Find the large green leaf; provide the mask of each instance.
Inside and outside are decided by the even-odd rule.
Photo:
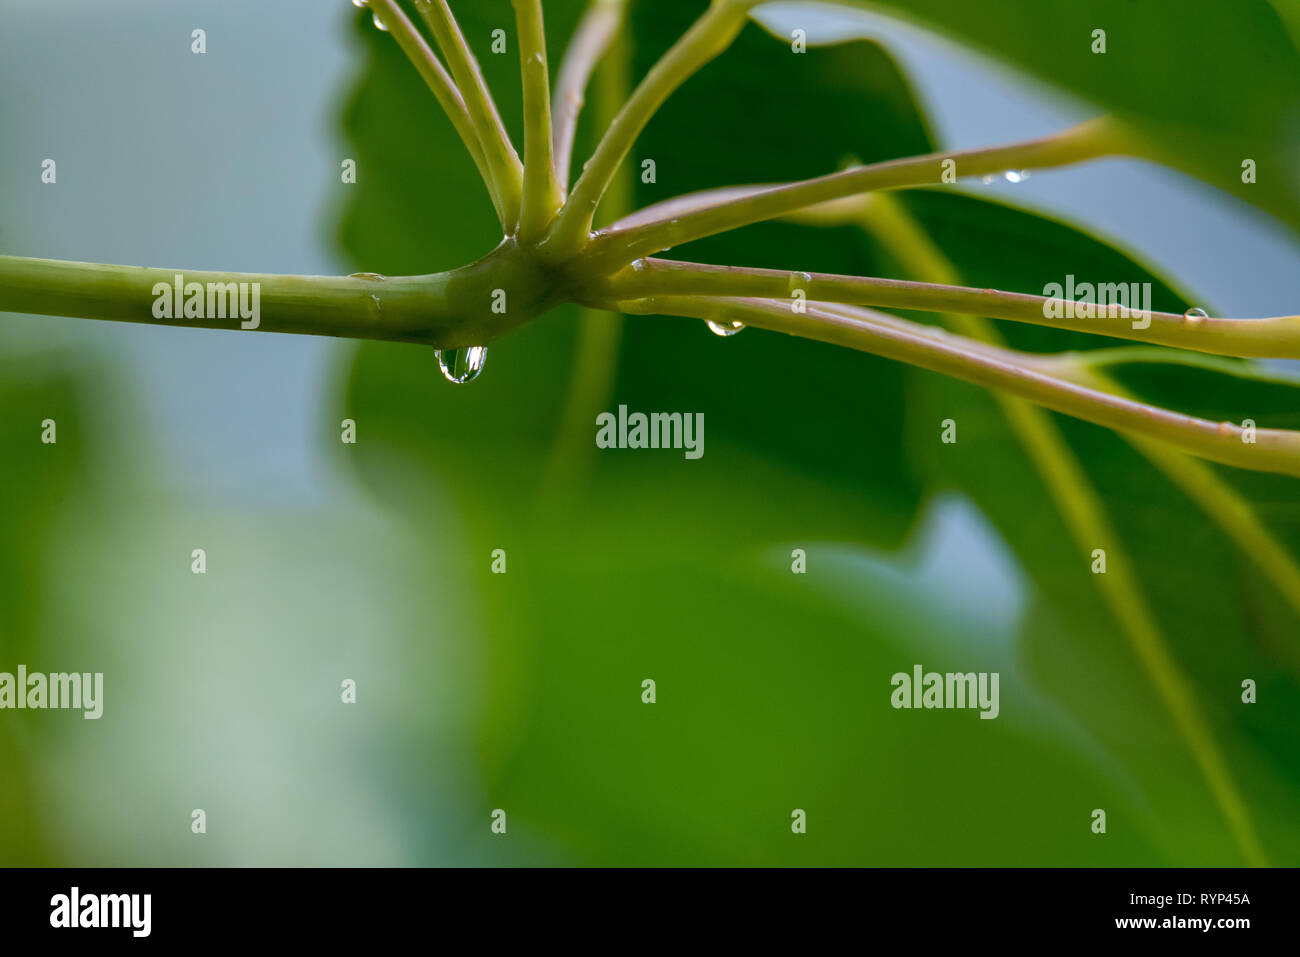
[[[442,383],[431,353],[410,346],[361,346],[346,402],[364,437],[349,453],[366,483],[437,537],[430,500],[455,501],[475,553],[448,558],[477,567],[490,548],[506,547],[511,568],[466,597],[483,605],[494,695],[485,708],[482,755],[490,804],[551,841],[562,859],[611,863],[1232,863],[1240,860],[1208,791],[1023,451],[986,393],[829,346],[751,331],[723,340],[684,320],[629,320],[608,408],[705,413],[705,456],[694,462],[673,451],[602,451],[574,509],[537,499],[572,373],[573,315],[563,310],[494,345],[486,373],[465,389]],[[1300,712],[1294,673],[1284,654],[1295,617],[1214,525],[1110,432],[1065,422],[1066,433],[1105,496],[1157,614],[1276,861],[1300,860],[1284,814],[1300,792],[1284,729]],[[642,205],[701,187],[817,175],[850,155],[867,161],[926,151],[933,145],[905,81],[880,47],[863,42],[796,55],[752,26],[729,52],[690,81],[647,129],[628,165],[654,158],[658,181],[636,187]],[[363,176],[343,231],[357,269],[423,271],[474,258],[496,240],[489,206],[447,126],[391,43],[365,28],[370,62],[348,118]],[[1061,223],[956,195],[918,194],[909,205],[973,284],[1033,292],[1067,275],[1153,282],[1156,308],[1184,308],[1177,291],[1128,255]],[[768,225],[691,245],[683,259],[883,275],[898,273],[890,253],[855,230]],[[982,722],[969,712],[911,714],[888,707],[889,677],[917,662],[938,670],[1000,670],[1005,680],[1002,718]],[[948,488],[972,499],[992,522],[975,548],[913,528],[922,498]],[[1263,425],[1286,424],[1285,390],[1249,379],[1183,372],[1225,408],[1246,408]],[[486,53],[488,29],[512,25],[505,0],[457,8],[516,129],[515,65]],[[635,73],[640,75],[703,5],[643,2],[634,8]],[[1001,537],[1010,548],[1005,579],[1024,578],[1026,614],[993,615],[968,562],[989,563]],[[1018,326],[1007,331],[1023,349],[1084,348],[1094,341]],[[1144,382],[1139,367],[1124,369],[1130,387],[1164,401],[1186,401],[1187,380]],[[1246,490],[1282,519],[1287,486],[1263,476]],[[547,3],[554,58],[574,5]],[[1240,705],[1235,690],[1250,675],[1268,689],[1269,705]],[[1092,807],[1111,812],[1111,833],[1099,840],[1087,830]],[[938,421],[959,419],[959,445],[940,445]],[[809,811],[806,840],[789,833],[791,809]],[[640,704],[642,679],[659,681],[657,705]],[[808,551],[808,575],[790,574],[792,549]]]
[[[1089,101],[1125,120],[1141,139],[1144,154],[1199,177],[1300,229],[1300,111],[1300,55],[1286,23],[1297,23],[1297,0],[1088,0],[1084,2],[1046,2],[1042,0],[1001,0],[993,5],[962,0],[846,0],[859,5],[912,21],[1002,60],[1063,91]],[[1243,160],[1257,162],[1257,182],[1242,182]],[[1093,53],[1094,30],[1105,30],[1106,52]]]
[[[1300,784],[1294,737],[1283,732],[1300,714],[1300,660],[1295,613],[1258,567],[1188,496],[1114,433],[1059,415],[1056,420],[1102,498],[1141,588],[1180,666],[1190,676],[1195,703],[1211,722],[1270,848],[1287,862],[1300,858],[1300,845],[1287,821]],[[1198,816],[1202,846],[1232,853],[1203,786],[1187,786],[1195,776],[1186,747],[1174,732],[1090,571],[1090,555],[1078,549],[1052,504],[1052,496],[990,396],[979,388],[921,373],[924,382],[914,393],[913,457],[935,484],[960,488],[993,520],[1035,580],[1042,605],[1025,634],[1026,647],[1055,696],[1077,709],[1094,732],[1139,775],[1151,800],[1184,816],[1180,826]],[[1186,300],[1134,259],[1061,223],[970,197],[927,192],[908,196],[909,205],[972,285],[1033,291],[1071,271],[1082,280],[1152,283],[1155,308],[1185,309]],[[1262,375],[1229,375],[1183,366],[1137,363],[1116,367],[1111,373],[1140,398],[1216,420],[1254,419],[1262,427],[1300,427],[1300,391],[1295,382]],[[1261,521],[1294,557],[1300,554],[1300,512],[1294,479],[1205,465],[1253,505]],[[1000,328],[1021,348],[1044,348],[1053,331],[1004,322]],[[1269,687],[1268,706],[1241,703],[1241,681],[1250,677]],[[956,446],[940,444],[938,422],[944,417],[957,419],[960,438]],[[1060,344],[1075,348],[1112,343],[1061,336]],[[995,249],[1016,249],[1016,255],[997,257]],[[1158,747],[1164,756],[1158,763],[1147,758]],[[1171,828],[1170,846],[1184,840]]]

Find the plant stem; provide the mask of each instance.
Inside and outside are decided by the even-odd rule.
[[[1300,386],[1300,378],[1289,378],[1266,369],[1256,362],[1160,347],[1122,346],[1065,353],[1058,355],[1064,371],[1068,369],[1100,369],[1135,364],[1156,364],[1186,366],[1220,374]]]
[[[1258,428],[1254,444],[1242,441],[1243,429],[1230,423],[1216,423],[1103,393],[1045,374],[1022,362],[1012,362],[956,338],[942,338],[902,328],[895,316],[889,324],[874,319],[864,310],[846,306],[809,304],[801,315],[786,301],[679,296],[664,296],[621,302],[618,307],[627,312],[682,316],[724,323],[736,322],[862,350],[1028,399],[1047,408],[1107,427],[1165,441],[1195,455],[1244,468],[1300,476],[1300,432]]]
[[[1123,138],[1109,119],[1102,116],[1050,137],[977,150],[947,152],[882,162],[803,181],[774,186],[651,223],[605,231],[592,242],[595,261],[614,267],[688,242],[769,219],[786,216],[800,209],[870,191],[942,184],[946,160],[955,161],[955,176],[985,175],[1011,169],[1038,169],[1073,164],[1116,153],[1123,147]]]
[[[436,97],[471,156],[490,195],[503,228],[507,228],[508,211],[483,150],[479,137],[460,92],[435,54],[395,0],[370,0],[370,7],[399,45]]]
[[[441,348],[480,345],[529,320],[551,305],[548,277],[531,267],[512,244],[505,244],[476,263],[444,273],[378,279],[196,271],[73,262],[0,256],[0,311],[216,329],[238,329],[254,320],[242,320],[224,289],[227,284],[246,283],[244,303],[251,304],[254,287],[257,295],[256,331],[423,343]],[[207,306],[208,283],[222,286],[213,301],[225,305],[226,318],[184,318],[183,301],[173,303],[171,319],[154,315],[163,286],[173,295],[178,274],[184,284],[200,284],[204,312],[218,311]],[[491,309],[493,289],[509,289],[510,313],[498,316]]]
[[[1122,316],[1118,307],[1100,307],[1112,315],[1106,318],[1067,317],[1066,305],[1075,306],[1071,301],[1018,293],[889,279],[698,264],[646,258],[635,270],[625,270],[609,281],[609,292],[617,298],[637,298],[643,295],[709,295],[750,298],[788,298],[794,276],[809,300],[881,307],[978,315],[1146,342],[1219,355],[1246,357],[1300,358],[1300,315],[1255,319],[1208,318],[1189,322],[1184,315],[1150,312],[1146,328],[1133,328],[1135,319]]]
[[[567,49],[556,84],[553,124],[554,159],[557,179],[563,192],[567,188],[571,169],[572,155],[579,116],[585,103],[585,93],[594,69],[621,28],[625,14],[626,0],[591,0]]]
[[[540,239],[552,222],[563,201],[556,178],[552,148],[550,86],[541,0],[513,0],[518,28],[523,91],[523,105],[525,121],[525,150],[523,199],[519,233],[521,242],[532,243]]]
[[[446,0],[415,0],[415,6],[437,41],[460,91],[483,151],[485,161],[503,207],[507,232],[511,232],[518,221],[522,191],[523,169],[519,156],[510,140],[480,67]]]
[[[671,94],[704,65],[726,50],[745,24],[752,3],[747,0],[714,0],[711,6],[653,67],[609,127],[574,188],[548,240],[556,256],[567,255],[585,244],[593,224],[596,209],[615,174],[648,122]]]

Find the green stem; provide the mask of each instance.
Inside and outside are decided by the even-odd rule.
[[[1104,116],[1050,137],[984,149],[931,154],[868,165],[809,180],[774,186],[647,224],[605,231],[592,242],[594,259],[613,267],[695,240],[762,221],[782,217],[802,209],[857,194],[880,190],[943,184],[947,160],[955,162],[955,177],[983,175],[1014,169],[1040,169],[1073,164],[1120,152],[1125,142],[1113,124]]]
[[[1089,389],[1039,371],[1022,362],[1013,362],[955,338],[941,338],[907,329],[896,320],[884,324],[857,307],[811,304],[798,313],[789,301],[710,297],[664,296],[618,303],[624,312],[683,316],[724,323],[737,322],[870,352],[1024,398],[1050,409],[1114,429],[1164,441],[1195,455],[1243,468],[1300,476],[1300,432],[1259,428],[1255,444],[1243,442],[1243,429],[1230,423],[1215,423]]]
[[[585,92],[595,67],[621,29],[627,0],[591,0],[567,49],[556,84],[553,135],[556,176],[562,190],[567,189],[571,169],[572,155],[579,116],[585,104]]]
[[[749,298],[775,298],[789,296],[792,276],[800,276],[799,284],[809,300],[891,308],[977,315],[1140,341],[1211,354],[1246,357],[1300,358],[1300,315],[1254,319],[1208,318],[1191,321],[1182,315],[1152,311],[1138,319],[1121,316],[1119,307],[1104,307],[1111,318],[1067,318],[1066,306],[1076,305],[1068,300],[994,290],[887,279],[713,265],[650,259],[641,261],[636,270],[625,270],[608,282],[609,294],[617,298],[637,298],[644,295],[710,295]]]
[[[714,0],[711,6],[653,67],[609,127],[575,187],[550,235],[549,242],[557,257],[566,256],[585,244],[593,224],[596,210],[610,183],[645,126],[671,94],[703,66],[727,49],[745,24],[749,8],[755,4],[749,0]]]
[[[507,209],[500,194],[490,165],[487,161],[476,129],[461,94],[435,54],[395,0],[370,0],[370,7],[399,45],[436,97],[471,156],[490,195],[504,229],[508,220]]]
[[[202,328],[302,334],[421,343],[443,348],[480,345],[529,320],[551,305],[549,277],[535,267],[509,242],[474,264],[438,274],[385,278],[333,277],[199,271],[98,264],[0,256],[0,311]],[[491,310],[494,289],[508,289],[510,310],[501,316]],[[201,302],[206,318],[185,318],[183,306],[186,300]],[[245,306],[256,304],[256,317],[244,319],[235,309],[242,291]],[[157,314],[166,299],[171,299],[171,318]],[[177,303],[175,277],[182,276],[182,295]],[[203,294],[196,301],[190,284],[200,284]]]
[[[1300,385],[1300,379],[1291,379],[1265,370],[1256,362],[1158,347],[1127,346],[1095,349],[1060,354],[1062,365],[1071,369],[1102,369],[1134,364],[1155,364],[1184,366],[1222,374],[1249,378],[1256,381],[1267,381]]]
[[[550,86],[541,0],[513,0],[517,22],[523,89],[523,105],[525,121],[525,149],[523,199],[519,233],[521,242],[532,243],[540,239],[550,225],[563,202],[556,178],[553,152]]]
[[[446,0],[415,0],[415,5],[441,49],[464,101],[470,119],[482,148],[485,160],[503,208],[506,232],[511,232],[518,221],[522,192],[523,166],[510,139],[480,67]]]

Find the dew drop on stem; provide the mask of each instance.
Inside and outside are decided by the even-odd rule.
[[[1194,307],[1188,309],[1184,314],[1184,320],[1190,324],[1198,324],[1208,318],[1208,314],[1205,310],[1198,307]]]
[[[743,323],[739,322],[721,323],[709,320],[707,323],[709,329],[716,335],[724,337],[730,337],[742,331],[745,327]]]
[[[372,16],[373,23],[376,28],[381,31],[387,32],[388,30],[387,26],[382,21],[376,12]]]
[[[486,361],[487,346],[439,350],[435,350],[442,373],[446,379],[454,384],[465,384],[471,382],[481,373]]]

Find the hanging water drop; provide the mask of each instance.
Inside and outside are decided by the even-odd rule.
[[[368,0],[352,0],[353,6],[360,8],[364,8],[368,5]]]
[[[707,321],[708,328],[716,335],[724,337],[730,337],[740,332],[745,328],[744,324],[740,322],[722,323],[711,321]]]
[[[1184,320],[1188,323],[1193,324],[1197,324],[1208,318],[1208,313],[1204,310],[1198,307],[1194,307],[1187,310],[1184,314]]]
[[[388,30],[387,26],[382,21],[376,12],[372,17],[373,23],[376,28],[381,31],[387,32]]]
[[[474,380],[481,372],[485,364],[487,353],[487,347],[469,347],[436,351],[437,356],[442,373],[447,380],[455,384],[465,384]]]
[[[1028,179],[1030,175],[1029,170],[1007,170],[1003,175],[1005,180],[1011,183],[1019,183]]]

